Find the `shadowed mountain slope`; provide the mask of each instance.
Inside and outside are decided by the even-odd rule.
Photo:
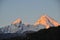
[[[60,40],[60,26],[56,27],[52,27],[48,29],[42,29],[36,32],[31,33],[33,32],[29,33],[26,33],[26,37],[18,36],[13,37],[5,39],[6,40]]]

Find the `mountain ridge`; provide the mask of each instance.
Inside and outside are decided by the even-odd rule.
[[[10,36],[9,38],[8,37],[5,37],[5,38],[3,37],[2,39],[0,35],[0,39],[3,40],[5,39],[5,40],[60,40],[60,26],[57,27],[50,27],[49,29],[42,29],[36,32],[33,32],[33,33],[26,33],[26,35],[24,36],[21,35],[21,36],[16,36],[15,37],[13,36],[13,37]],[[3,35],[3,34],[2,34]],[[7,34],[6,35],[7,35]],[[10,34],[11,35],[11,34]],[[13,35],[13,34],[12,34]],[[14,34],[15,35],[15,34]],[[9,35],[8,36],[9,36]]]
[[[12,39],[12,40],[17,38],[17,39],[21,39],[21,40],[35,40],[36,39],[36,40],[40,40],[41,39],[41,40],[44,40],[44,39],[49,40],[50,38],[51,37],[51,39],[53,39],[56,38],[56,36],[58,37],[59,36],[60,37],[59,35],[60,35],[59,33],[59,30],[60,30],[60,24],[57,21],[53,20],[54,19],[49,17],[49,16],[44,15],[40,17],[40,19],[37,20],[36,25],[30,25],[30,24],[27,25],[22,23],[22,20],[19,18],[12,22],[12,24],[4,27],[0,28],[0,39],[10,39],[11,40]],[[54,34],[53,33],[57,33],[56,36],[54,37]],[[51,23],[53,26],[50,25],[49,23]],[[41,28],[41,27],[45,27],[45,28]],[[50,33],[52,33],[50,34]],[[49,37],[47,38],[47,37]],[[43,39],[43,38],[45,38]],[[58,33],[57,32],[58,32]],[[52,34],[52,35],[51,34]],[[59,34],[59,35],[58,35]],[[50,36],[51,35],[51,36]],[[53,36],[52,36],[53,35]],[[58,35],[58,36],[57,35]],[[51,37],[52,36],[52,37]],[[41,37],[41,38],[40,37]],[[52,37],[53,37],[53,38]],[[57,39],[56,40],[57,40]]]
[[[39,25],[40,24],[45,26],[47,30],[51,25],[53,26],[57,26],[56,27],[59,25],[60,25],[59,23],[52,18],[46,15],[42,15],[35,23],[34,25]]]
[[[0,31],[4,33],[14,33],[18,31],[18,33],[24,33],[22,32],[29,31],[39,31],[40,29],[44,29],[44,28],[48,29],[52,26],[48,23],[51,23],[53,26],[58,27],[60,24],[56,21],[54,20],[50,17],[46,15],[44,15],[40,17],[34,25],[30,25],[30,24],[27,25],[22,23],[22,20],[19,18],[17,18],[14,22],[13,20],[12,24],[2,28],[0,28]],[[55,26],[55,24],[56,24],[56,25]],[[41,27],[41,25],[42,25],[42,26]],[[19,32],[19,31],[20,31],[21,32]]]
[[[22,20],[19,18],[17,18],[16,20],[11,23],[12,24],[16,24],[19,23],[17,24],[22,23]]]

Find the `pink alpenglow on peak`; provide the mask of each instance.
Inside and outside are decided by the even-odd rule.
[[[18,18],[13,22],[11,23],[14,24],[18,24],[22,22],[23,21],[19,18]]]
[[[48,21],[46,17],[46,15],[44,15],[39,18],[41,19],[38,19],[34,25],[44,25],[47,29],[51,26],[48,24]]]
[[[50,22],[53,26],[59,26],[60,24],[51,18],[46,15],[42,15],[44,16],[41,16],[41,18],[37,20],[37,22],[33,25],[37,26],[35,25],[44,25],[46,29],[50,28],[51,24],[50,26]]]
[[[47,16],[46,16],[49,20],[51,23],[52,24],[56,27],[58,27],[60,24],[52,18]]]

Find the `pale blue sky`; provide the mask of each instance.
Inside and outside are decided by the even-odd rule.
[[[53,18],[59,22],[60,22],[60,2],[59,4],[60,1],[58,0],[0,0],[0,26],[8,25],[12,23],[11,22],[15,20],[15,19],[19,17],[20,18],[22,19],[23,23],[35,24],[33,23],[38,19],[39,19],[40,16],[46,14]]]

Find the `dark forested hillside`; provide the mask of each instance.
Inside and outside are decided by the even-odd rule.
[[[4,39],[5,40],[60,40],[60,26],[58,27],[52,27],[48,29],[42,29],[37,32],[31,33],[27,33],[26,35],[28,36],[24,37],[18,36],[10,38]]]

